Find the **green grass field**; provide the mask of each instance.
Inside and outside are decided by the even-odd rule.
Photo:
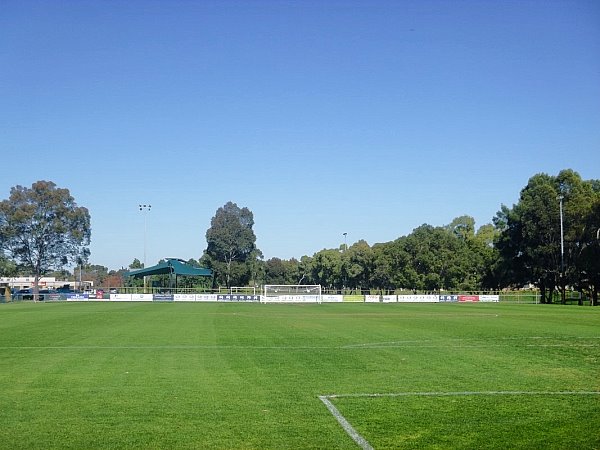
[[[0,304],[0,448],[44,448],[101,449],[204,448],[237,449],[360,448],[325,403],[329,402],[363,442],[363,448],[454,448],[600,449],[600,308],[547,305],[463,304],[362,304],[283,305],[211,303],[26,303]]]

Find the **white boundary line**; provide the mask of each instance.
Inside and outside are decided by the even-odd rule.
[[[333,404],[330,400],[338,398],[377,398],[386,397],[390,398],[397,397],[420,396],[434,397],[461,396],[469,396],[526,395],[531,396],[535,395],[550,396],[600,395],[600,391],[460,391],[456,392],[413,392],[360,394],[337,394],[323,395],[318,397],[325,405],[347,434],[364,450],[374,450],[370,443],[354,429],[348,421]]]
[[[548,338],[536,336],[532,337],[523,337],[503,338],[490,342],[482,342],[475,339],[451,339],[446,341],[422,340],[404,340],[347,344],[338,346],[304,346],[284,345],[280,346],[226,345],[80,345],[48,346],[0,346],[0,350],[53,350],[60,349],[64,350],[99,349],[155,349],[159,350],[212,349],[231,349],[282,350],[350,350],[404,348],[485,348],[506,346],[510,342],[519,341],[525,347],[597,347],[600,343],[600,336],[583,337],[575,336],[568,337],[568,339],[593,341],[591,343],[571,342],[538,342],[542,339],[551,340]],[[532,339],[535,343],[526,343]]]
[[[358,433],[339,411],[329,400],[333,396],[319,396],[319,398],[325,405],[338,422],[349,436],[364,450],[374,450],[367,440]]]

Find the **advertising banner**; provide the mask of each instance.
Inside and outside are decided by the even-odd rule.
[[[259,301],[261,296],[257,295],[235,294],[218,294],[217,297],[217,301],[229,301],[233,302],[246,301]]]
[[[379,303],[381,300],[381,296],[377,295],[365,295],[365,303]]]
[[[385,303],[393,303],[397,302],[397,295],[383,295],[382,297],[382,301]]]
[[[262,296],[261,301],[265,302],[278,303],[314,303],[318,302],[318,295],[282,295],[278,296],[268,296],[270,297]]]
[[[477,295],[459,295],[458,299],[460,303],[461,302],[479,302],[479,296]]]
[[[110,294],[110,301],[131,301],[131,294]]]
[[[322,295],[322,302],[343,302],[343,296],[341,295]]]
[[[415,303],[435,303],[439,302],[439,295],[398,295],[398,302]]]
[[[179,302],[195,302],[196,300],[196,294],[175,294],[174,297],[174,301]]]
[[[174,294],[170,294],[156,293],[158,294],[153,294],[153,301],[166,302],[170,302],[174,301]]]
[[[439,298],[439,302],[458,302],[458,295],[440,295]]]
[[[362,295],[343,295],[343,301],[346,302],[364,302],[365,300],[364,296]]]
[[[200,302],[213,302],[217,301],[217,294],[196,294],[195,297],[195,301]]]
[[[499,302],[499,295],[479,295],[479,301],[482,302]]]
[[[131,301],[153,301],[153,294],[131,294]]]
[[[76,293],[70,293],[66,295],[66,300],[69,301],[86,301],[90,298],[88,294]]]

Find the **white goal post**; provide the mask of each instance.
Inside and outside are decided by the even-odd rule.
[[[261,301],[266,302],[291,303],[322,303],[322,292],[321,285],[264,285]]]

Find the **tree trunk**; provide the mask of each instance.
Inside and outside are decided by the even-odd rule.
[[[33,295],[33,299],[34,303],[38,301],[39,297],[39,281],[40,277],[39,273],[36,273],[34,278]]]
[[[545,304],[546,302],[546,289],[545,284],[541,284],[543,285],[540,285],[540,300],[542,304]]]

